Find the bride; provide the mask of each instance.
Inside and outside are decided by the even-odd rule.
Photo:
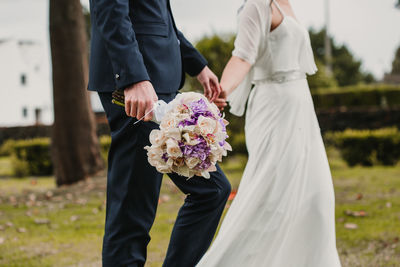
[[[334,209],[334,193],[331,175],[318,123],[305,74],[314,74],[317,70],[314,60],[308,32],[296,19],[288,0],[248,0],[239,14],[239,29],[232,57],[226,67],[221,80],[223,93],[217,103],[221,107],[225,106],[225,95],[231,107],[231,113],[242,116],[248,99],[245,127],[246,141],[249,157],[236,197],[227,213],[218,235],[210,249],[196,266],[213,267],[338,267],[340,263],[336,247]]]

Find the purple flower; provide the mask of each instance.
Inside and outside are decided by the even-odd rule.
[[[192,114],[190,119],[186,119],[180,122],[179,122],[178,126],[187,126],[196,125],[199,117],[201,116],[214,118],[213,114],[208,109],[207,103],[206,103],[204,99],[200,99],[192,102],[188,105],[191,110],[193,114]]]
[[[195,169],[200,170],[207,170],[211,165],[211,163],[209,159],[207,159],[201,162],[197,165],[196,164]]]
[[[200,159],[202,162],[208,160],[209,154],[210,156],[211,149],[207,143],[207,141],[202,137],[200,136],[196,138],[199,142],[199,143],[195,145],[187,145],[182,141],[179,142],[179,145],[182,152],[185,158],[189,158],[191,157]]]
[[[178,126],[184,126],[182,127],[187,126],[196,125],[197,123],[197,118],[193,117],[193,114],[190,119],[186,119],[178,123]]]
[[[199,99],[198,101],[194,101],[189,104],[189,106],[194,113],[202,113],[208,111],[208,107],[204,99]]]
[[[219,118],[218,121],[221,125],[222,127],[222,131],[225,132],[226,132],[226,128],[223,118]]]
[[[168,156],[167,155],[169,154],[165,153],[162,155],[162,159],[166,162],[168,161]]]

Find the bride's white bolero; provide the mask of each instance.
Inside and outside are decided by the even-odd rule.
[[[288,37],[284,29],[288,19],[295,19],[285,15],[281,24],[271,32],[271,7],[266,0],[250,0],[245,4],[245,8],[239,13],[239,27],[234,49],[232,55],[240,58],[252,64],[252,68],[241,83],[228,97],[231,113],[237,116],[241,116],[244,114],[245,106],[253,84],[263,80],[269,79],[281,73],[301,72],[309,74],[313,74],[317,71],[310,42],[308,31],[304,28],[298,33],[306,35],[305,37],[294,34]],[[302,41],[302,45],[298,46],[292,44],[299,42],[299,37]]]

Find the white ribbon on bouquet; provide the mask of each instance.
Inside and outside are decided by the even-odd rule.
[[[163,118],[168,111],[172,108],[171,105],[170,105],[163,100],[159,100],[155,102],[154,101],[153,108],[149,111],[145,114],[145,115],[135,122],[134,121],[134,125],[143,120],[148,114],[153,113],[153,117],[151,121],[156,122],[154,123],[160,124]]]

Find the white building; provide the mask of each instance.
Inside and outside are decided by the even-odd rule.
[[[1,126],[10,126],[33,125],[37,123],[49,124],[53,122],[51,88],[48,67],[48,59],[43,57],[43,49],[40,44],[30,41],[24,41],[12,39],[0,40],[0,125]],[[10,60],[1,60],[6,58]]]
[[[50,63],[43,45],[37,42],[12,39],[4,39],[0,41],[0,127],[21,126],[40,124],[52,124],[53,120],[52,78],[51,78]],[[102,109],[96,94],[92,94],[92,100],[94,111],[101,111]]]

